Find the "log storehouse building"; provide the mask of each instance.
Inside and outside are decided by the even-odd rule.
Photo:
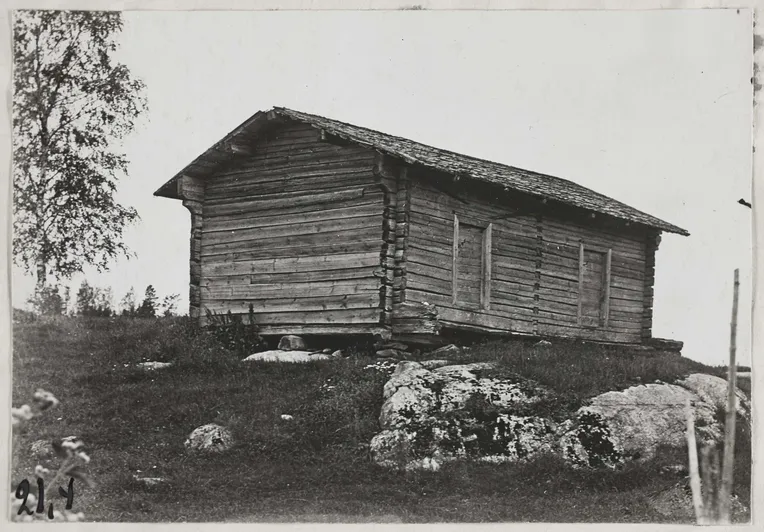
[[[605,342],[651,345],[655,256],[662,231],[688,236],[687,231],[567,180],[454,153],[365,128],[284,108],[256,113],[163,185],[154,195],[181,200],[191,213],[190,314],[204,321],[207,312],[246,315],[251,304],[262,335],[301,334],[369,334],[414,343],[436,341],[444,332],[460,331],[574,338]]]

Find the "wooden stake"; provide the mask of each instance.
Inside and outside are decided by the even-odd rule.
[[[719,501],[718,497],[719,493],[718,487],[719,477],[719,459],[715,444],[706,444],[701,450],[701,471],[702,481],[703,503],[705,524],[718,524],[719,516]]]
[[[730,509],[733,479],[736,414],[736,342],[738,304],[739,294],[739,269],[734,269],[733,304],[731,322],[730,351],[730,357],[728,369],[728,391],[726,413],[724,443],[724,453],[721,486],[719,495],[720,499],[720,524],[730,524]]]
[[[694,416],[690,400],[687,398],[686,405],[687,431],[686,436],[688,448],[689,462],[690,485],[692,493],[692,499],[696,517],[697,524],[705,524],[705,519],[701,489],[700,477],[698,470],[698,461],[696,441],[695,437]]]

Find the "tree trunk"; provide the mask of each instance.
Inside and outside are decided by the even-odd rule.
[[[42,259],[38,259],[36,269],[36,283],[35,294],[39,296],[42,292],[46,285],[47,277],[47,266],[45,260],[41,258]]]

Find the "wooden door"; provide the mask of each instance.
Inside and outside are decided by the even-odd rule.
[[[470,306],[480,307],[483,275],[483,228],[466,224],[460,224],[459,228],[456,264],[457,268],[457,291],[456,296],[457,302]]]
[[[581,244],[580,254],[579,289],[579,318],[581,326],[594,327],[607,326],[609,310],[610,258],[610,251],[605,252],[587,249]]]

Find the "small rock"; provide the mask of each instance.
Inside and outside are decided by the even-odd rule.
[[[301,337],[294,335],[284,335],[280,340],[278,345],[278,349],[283,351],[306,350],[307,348],[305,341]]]
[[[433,369],[449,365],[451,362],[441,359],[433,359],[431,360],[427,360],[419,362],[420,365],[426,369],[430,370]]]
[[[345,353],[341,350],[337,350],[332,353],[331,352],[331,357],[334,358],[341,358],[345,356]]]
[[[279,417],[283,420],[286,421],[290,421],[294,419],[295,418],[291,415],[287,414],[283,414]]]
[[[402,351],[407,351],[409,347],[405,344],[398,342],[390,342],[392,343],[387,343],[382,346],[383,349],[392,349]]]
[[[687,475],[688,471],[686,466],[682,464],[674,464],[672,465],[668,465],[661,468],[661,472],[669,474],[674,474],[682,476]]]
[[[326,348],[322,350],[321,353],[326,354],[331,354],[333,350],[330,348]]]
[[[148,487],[155,487],[168,481],[165,478],[157,477],[138,477],[137,475],[133,475],[134,480]]]
[[[44,458],[50,456],[52,456],[53,452],[51,442],[47,440],[37,440],[32,443],[30,450],[33,456],[37,458]]]
[[[244,362],[258,361],[271,362],[283,362],[296,363],[311,362],[319,360],[329,360],[331,357],[322,353],[314,354],[308,351],[293,351],[271,350],[251,355],[242,360]]]
[[[226,428],[216,424],[208,424],[196,428],[189,436],[184,445],[190,451],[206,453],[217,453],[229,450],[233,445],[233,438],[231,432]]]
[[[376,356],[382,358],[392,358],[400,356],[400,352],[394,349],[383,349],[376,351]]]
[[[137,364],[137,367],[148,371],[167,368],[173,365],[172,362],[167,362],[149,361],[147,362],[142,362]]]
[[[536,347],[549,346],[553,344],[550,341],[546,340],[541,340],[535,344],[533,345]]]
[[[437,357],[441,357],[454,356],[462,354],[462,349],[454,344],[449,344],[449,345],[441,347],[432,351],[427,355]]]

